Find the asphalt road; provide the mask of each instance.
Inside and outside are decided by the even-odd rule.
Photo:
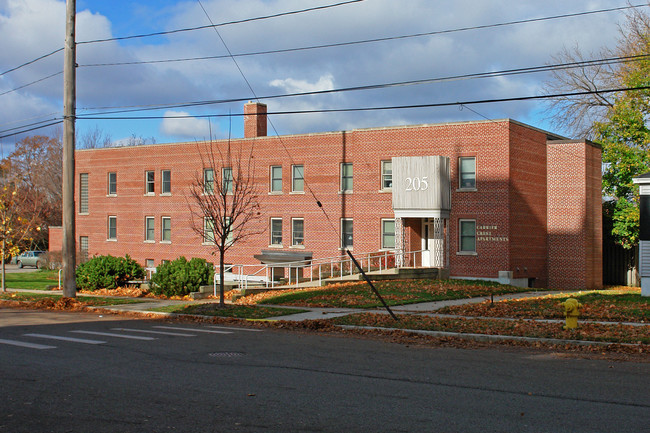
[[[647,432],[650,428],[650,364],[564,358],[542,352],[410,347],[376,340],[264,330],[126,319],[114,316],[0,309],[0,432],[375,432],[619,432]]]

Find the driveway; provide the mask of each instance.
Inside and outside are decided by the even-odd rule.
[[[8,273],[16,273],[33,272],[37,270],[35,267],[25,267],[21,269],[17,265],[13,264],[6,264],[5,267],[5,271]]]

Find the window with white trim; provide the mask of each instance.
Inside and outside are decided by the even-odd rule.
[[[161,220],[161,228],[162,226],[161,235],[161,241],[164,242],[171,242],[171,217],[162,217]]]
[[[80,177],[79,200],[79,213],[83,214],[88,213],[89,209],[88,202],[89,202],[88,173],[80,173]]]
[[[152,216],[147,216],[149,217],[145,217],[145,241],[150,242],[155,242],[155,218]]]
[[[382,219],[381,224],[381,237],[382,235],[381,244],[381,249],[395,249],[395,219]]]
[[[304,219],[300,218],[293,218],[292,221],[292,246],[300,246],[304,245]]]
[[[107,178],[107,194],[110,195],[117,195],[117,177],[116,172],[109,172]]]
[[[304,192],[304,165],[292,165],[292,192]]]
[[[162,170],[161,173],[161,194],[171,194],[171,170]]]
[[[270,166],[270,192],[275,193],[282,193],[282,166]]]
[[[214,191],[214,170],[211,168],[205,168],[203,171],[203,193],[206,194],[212,194]]]
[[[464,253],[476,253],[476,220],[462,219],[459,222],[459,252]]]
[[[203,238],[203,243],[210,244],[214,244],[215,242],[214,225],[214,221],[208,217],[204,217]]]
[[[459,189],[466,189],[471,190],[476,189],[476,157],[460,157],[458,165],[459,167]]]
[[[232,194],[233,190],[233,177],[232,168],[230,167],[226,167],[222,168],[222,182],[223,192],[226,194]]]
[[[276,246],[282,246],[282,218],[270,218],[270,244]]]
[[[117,240],[117,217],[115,216],[108,216],[107,227],[107,239],[110,240]]]
[[[341,248],[346,249],[352,249],[353,245],[353,219],[343,218],[341,221]]]
[[[89,240],[88,236],[80,236],[79,241],[80,259],[82,262],[86,262],[88,260]]]
[[[153,195],[155,192],[155,172],[153,171],[145,171],[145,194],[148,195]]]
[[[385,161],[381,161],[381,190],[392,190],[392,160],[387,160]]]
[[[342,192],[353,192],[353,163],[341,163],[340,168],[340,186]]]

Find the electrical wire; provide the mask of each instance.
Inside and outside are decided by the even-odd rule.
[[[3,72],[0,72],[0,76],[2,76],[11,72],[15,71],[19,69],[37,62],[64,50],[64,48],[60,48],[56,50],[49,53],[36,58],[32,60],[15,67],[12,68]]]
[[[631,87],[575,92],[571,92],[541,95],[532,95],[516,97],[487,99],[463,101],[436,103],[385,106],[371,107],[341,108],[306,110],[295,110],[268,112],[267,115],[284,115],[305,114],[328,113],[356,112],[367,111],[379,111],[424,108],[435,108],[453,106],[462,106],[491,103],[512,102],[546,99],[551,99],[561,97],[583,96],[597,94],[603,94],[644,90],[649,90],[650,86],[642,86],[638,87]],[[94,120],[147,120],[171,118],[190,118],[244,116],[243,112],[240,114],[219,114],[197,115],[177,115],[155,116],[109,116],[97,116],[93,115],[77,116],[77,119]]]
[[[364,0],[351,0],[333,4],[319,6],[298,10],[279,13],[263,16],[238,20],[215,24],[186,28],[151,33],[101,39],[77,42],[77,44],[85,44],[100,43],[112,41],[118,41],[132,39],[167,35],[184,32],[188,32],[230,25],[250,22],[280,17],[336,7],[366,1]]]
[[[444,82],[482,78],[487,78],[543,72],[589,66],[596,66],[637,61],[649,58],[650,54],[633,56],[608,58],[529,67],[457,75],[451,76],[368,85],[347,87],[343,88],[260,96],[255,98],[262,100],[276,99],[289,97],[310,96],[345,92],[373,90],[396,87]],[[198,101],[139,106],[91,107],[85,107],[80,110],[115,110],[96,113],[88,113],[87,116],[98,114],[116,114],[129,112],[148,111],[165,109],[184,108],[247,101],[251,97],[240,97],[227,99]]]
[[[263,51],[244,53],[230,53],[226,55],[193,57],[187,58],[167,59],[140,61],[104,63],[84,64],[78,65],[81,67],[100,67],[166,63],[220,59],[236,57],[243,57],[285,53],[326,48],[339,47],[389,41],[460,32],[527,23],[565,18],[585,15],[610,12],[633,8],[646,7],[650,5],[646,4],[644,5],[633,5],[616,8],[606,9],[545,17],[491,24],[427,32],[386,37],[344,42],[316,45]]]
[[[63,70],[59,72],[55,73],[42,78],[31,82],[1,93],[0,92],[0,96],[1,96],[20,90],[30,86],[41,82],[59,75],[63,74]]]

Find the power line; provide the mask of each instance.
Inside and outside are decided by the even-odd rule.
[[[349,0],[349,1],[297,10],[279,13],[263,16],[238,20],[215,24],[186,28],[151,33],[101,39],[77,42],[80,44],[100,43],[112,41],[116,41],[165,35],[177,33],[194,31],[199,30],[249,22],[274,18],[325,9],[361,2],[366,0]]]
[[[637,61],[647,59],[650,55],[634,55],[636,56],[617,57],[589,60],[520,68],[515,68],[497,71],[491,71],[425,79],[357,86],[333,89],[261,96],[257,99],[265,100],[289,97],[310,96],[344,92],[374,90],[395,87],[426,84],[483,78],[487,78],[543,72],[580,67],[614,64],[616,63]],[[251,98],[248,97],[199,101],[141,106],[104,107],[87,107],[82,110],[116,110],[112,111],[86,114],[88,116],[98,114],[116,114],[130,112],[159,110],[163,109],[182,108],[246,101]]]
[[[562,93],[543,95],[534,95],[515,97],[450,102],[438,103],[384,106],[374,107],[341,108],[309,110],[292,110],[286,111],[268,112],[267,115],[283,115],[346,112],[377,111],[423,108],[435,108],[453,106],[462,106],[491,103],[510,102],[514,102],[532,100],[549,99],[561,97],[583,96],[587,95],[634,91],[641,90],[649,90],[650,86],[641,86],[639,87],[632,87],[609,89],[575,92]],[[242,112],[241,114],[220,114],[198,115],[178,115],[156,116],[132,116],[126,117],[110,116],[77,116],[77,119],[94,120],[146,120],[172,118],[190,118],[244,116]]]
[[[44,59],[59,52],[63,51],[63,47],[49,53],[36,58],[32,60],[15,67],[0,73],[0,77],[1,76],[19,69],[23,67],[27,66]]]
[[[118,66],[166,63],[207,60],[275,54],[309,50],[364,44],[430,36],[467,31],[543,21],[565,18],[617,11],[634,8],[647,7],[648,3],[643,5],[631,5],[620,7],[552,16],[481,25],[427,32],[369,39],[317,45],[243,53],[230,53],[226,55],[205,56],[184,58],[141,61],[85,64],[80,64],[79,67],[95,67]],[[212,27],[212,26],[202,26],[193,29],[200,29]]]
[[[47,124],[39,125],[41,126],[36,126],[32,128],[26,129],[16,132],[3,135],[0,135],[0,139],[1,139],[22,134],[36,130],[41,129],[59,124],[63,123],[63,120],[58,120]],[[18,128],[13,128],[16,129]]]
[[[38,83],[62,74],[63,74],[63,71],[59,71],[59,72],[52,74],[37,80],[31,82],[1,93],[0,92],[0,96],[2,96],[22,89]]]

